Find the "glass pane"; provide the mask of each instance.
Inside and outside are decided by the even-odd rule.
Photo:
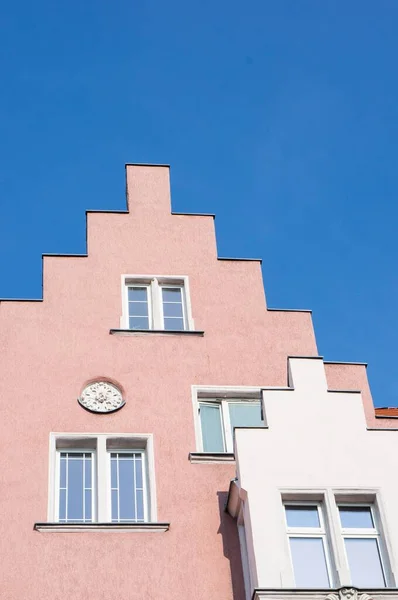
[[[129,316],[135,316],[139,317],[142,316],[147,317],[148,315],[148,304],[145,302],[129,302]]]
[[[142,301],[146,302],[147,300],[147,288],[143,287],[142,288],[136,287],[131,287],[129,288],[128,289],[128,300],[131,301]]]
[[[181,292],[181,288],[164,288],[163,286],[162,290],[163,298],[163,302],[180,302],[182,301]]]
[[[241,403],[229,403],[229,412],[231,425],[232,429],[237,426],[242,427],[253,427],[262,426],[264,423],[261,417],[261,403],[243,402]]]
[[[184,321],[183,319],[173,318],[164,318],[164,326],[165,330],[180,330],[178,331],[184,330]]]
[[[66,457],[62,455],[61,454],[60,461],[60,488],[66,488]]]
[[[67,483],[68,487],[67,494],[67,521],[83,520],[83,458],[71,458],[69,454],[68,465],[68,478]]]
[[[112,490],[111,494],[112,498],[111,497],[112,511],[112,520],[113,522],[118,521],[118,494],[117,490]]]
[[[318,509],[316,506],[307,506],[285,505],[285,509],[287,524],[288,527],[311,528],[320,528],[320,525]]]
[[[87,489],[91,489],[92,485],[91,478],[92,480],[92,465],[91,456],[86,454],[85,463],[85,488]]]
[[[119,520],[135,520],[136,516],[135,511],[135,501],[134,462],[131,458],[127,460],[119,460]]]
[[[85,521],[91,521],[92,519],[92,494],[91,490],[85,490]]]
[[[385,587],[385,582],[383,574],[378,546],[376,539],[368,538],[345,538],[345,544],[351,576],[351,581],[354,586],[375,588],[380,587]]]
[[[143,495],[143,491],[141,490],[137,490],[137,520],[142,521],[144,521],[144,508]]]
[[[224,444],[221,418],[220,405],[213,405],[202,403],[200,405],[200,415],[202,432],[203,446],[203,450],[206,452],[224,452],[225,449]]]
[[[290,543],[296,587],[305,587],[328,588],[330,585],[323,542],[322,538],[290,538]]]
[[[135,464],[136,474],[136,487],[142,490],[143,486],[142,463],[142,455],[138,454],[136,454]]]
[[[372,517],[371,508],[368,506],[361,507],[347,506],[339,507],[340,518],[342,527],[345,528],[374,528],[374,525]]]
[[[111,488],[116,490],[117,486],[117,462],[116,455],[112,454],[111,457]]]
[[[59,504],[59,520],[61,521],[65,521],[66,519],[66,489],[61,489],[60,491]]]
[[[183,317],[183,313],[182,304],[178,303],[164,303],[163,305],[163,309],[164,317],[177,317],[181,318]]]
[[[129,328],[132,329],[149,329],[149,321],[148,317],[130,317],[129,320]]]

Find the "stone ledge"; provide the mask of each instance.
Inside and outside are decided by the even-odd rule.
[[[116,532],[120,533],[137,532],[164,532],[169,531],[170,523],[115,523],[111,522],[99,523],[72,523],[44,522],[38,522],[34,524],[34,530],[41,532],[53,532],[57,533],[62,532],[68,532],[73,533],[86,531],[97,532]]]
[[[233,453],[220,453],[198,452],[189,452],[189,458],[190,462],[194,464],[201,463],[235,463],[235,457]]]
[[[127,336],[146,335],[174,335],[191,336],[195,336],[204,337],[204,331],[200,330],[174,330],[136,329],[110,329],[109,332],[112,335],[123,335]]]

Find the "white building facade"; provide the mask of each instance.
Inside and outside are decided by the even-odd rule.
[[[366,594],[373,598],[398,597],[396,586],[398,567],[398,491],[397,468],[398,430],[369,429],[366,424],[361,393],[328,390],[323,358],[288,358],[288,386],[284,388],[269,388],[262,391],[264,427],[235,429],[235,454],[237,466],[237,479],[231,482],[227,510],[238,521],[247,597],[271,598],[328,599],[367,600]]]

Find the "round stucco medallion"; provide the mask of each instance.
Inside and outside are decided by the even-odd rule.
[[[125,403],[123,399],[121,391],[114,385],[105,381],[97,381],[86,386],[78,400],[81,405],[88,410],[98,413],[108,413],[120,409]]]

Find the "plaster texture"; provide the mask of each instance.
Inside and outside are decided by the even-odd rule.
[[[128,213],[87,213],[87,257],[45,256],[43,262],[43,302],[0,301],[1,494],[0,509],[1,596],[10,600],[104,600],[152,598],[159,594],[165,600],[182,598],[240,600],[245,596],[236,523],[224,511],[229,482],[236,472],[233,464],[190,464],[188,454],[196,450],[191,395],[191,385],[286,385],[287,355],[318,355],[310,314],[305,312],[267,311],[259,261],[218,261],[213,218],[209,216],[171,215],[169,175],[168,167],[128,165],[126,169]],[[32,530],[35,522],[46,522],[48,501],[49,435],[54,431],[90,433],[152,433],[154,445],[158,522],[171,522],[170,530],[164,533],[118,533],[114,532],[44,533]],[[121,274],[188,275],[195,330],[204,330],[204,337],[148,335],[132,336],[109,335],[110,329],[121,327]],[[75,401],[86,382],[104,377],[122,387],[127,404],[117,413],[96,415],[86,411]],[[346,387],[346,372],[330,369],[333,385]],[[336,403],[343,422],[352,400]],[[366,386],[366,376],[351,379],[348,384]],[[267,445],[268,457],[279,454]],[[354,409],[360,411],[358,397]]]

